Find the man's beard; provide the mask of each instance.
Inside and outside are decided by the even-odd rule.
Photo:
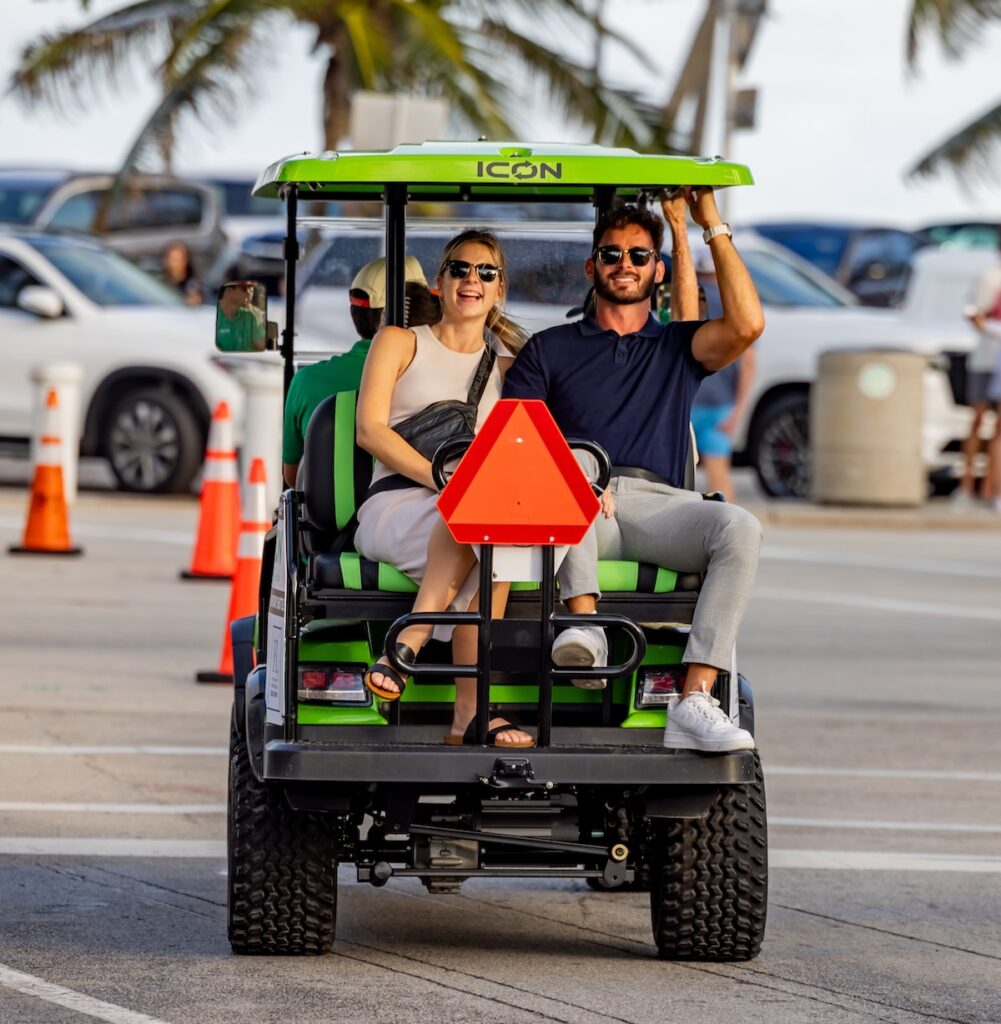
[[[616,293],[601,275],[596,271],[593,278],[593,284],[596,295],[608,302],[619,305],[631,305],[650,300],[657,285],[653,274],[649,279],[644,285],[642,278],[637,282],[640,287],[640,291],[630,296]]]

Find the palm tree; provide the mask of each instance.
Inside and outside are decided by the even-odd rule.
[[[907,56],[909,68],[915,68],[922,34],[934,31],[947,57],[955,59],[960,57],[966,46],[975,41],[982,30],[990,21],[1001,18],[1001,0],[913,0],[908,21]],[[908,176],[930,176],[947,165],[957,169],[989,170],[1001,133],[1001,100],[992,106],[920,158],[908,172]]]
[[[634,95],[599,80],[595,67],[559,56],[543,40],[576,38],[597,31],[624,44],[639,61],[643,59],[632,45],[602,24],[581,0],[207,0],[135,0],[78,28],[42,36],[25,47],[8,89],[28,104],[72,105],[84,84],[120,84],[138,58],[155,64],[161,87],[159,104],[138,132],[119,175],[124,177],[154,146],[168,167],[180,116],[189,112],[199,115],[213,108],[232,111],[262,77],[268,42],[291,20],[309,25],[315,30],[315,47],[329,53],[323,83],[323,147],[334,150],[348,133],[352,92],[360,88],[382,91],[402,91],[446,97],[473,132],[502,138],[514,132],[516,101],[506,79],[517,73],[538,83],[556,110],[603,130],[603,141],[646,148],[652,141],[647,119],[651,112]],[[609,138],[608,110],[615,111],[614,130]]]

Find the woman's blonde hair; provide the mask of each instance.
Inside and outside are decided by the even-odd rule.
[[[453,237],[446,245],[441,259],[437,277],[439,281],[445,272],[447,264],[455,258],[455,254],[460,247],[468,243],[474,243],[482,245],[488,249],[495,264],[500,268],[503,293],[506,299],[508,288],[506,262],[500,242],[492,232],[481,229],[468,229]],[[491,309],[487,316],[486,325],[508,349],[515,353],[519,352],[527,341],[529,336],[525,330],[503,312],[502,304],[498,304]]]

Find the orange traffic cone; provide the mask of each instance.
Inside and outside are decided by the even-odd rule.
[[[217,671],[201,671],[196,673],[197,682],[233,682],[233,658],[230,625],[235,619],[255,614],[258,605],[259,587],[264,539],[271,526],[267,513],[266,474],[264,460],[255,457],[249,473],[239,539],[236,570],[233,578],[229,606],[225,626],[219,667]]]
[[[236,568],[236,547],[240,521],[239,490],[230,410],[227,402],[220,402],[213,413],[205,459],[201,492],[198,530],[190,569],[180,572],[183,579],[230,579]]]
[[[71,544],[68,525],[68,515],[63,484],[57,391],[51,388],[47,393],[42,435],[39,439],[37,460],[34,467],[32,488],[22,544],[8,548],[11,554],[45,554],[78,555],[82,549]]]

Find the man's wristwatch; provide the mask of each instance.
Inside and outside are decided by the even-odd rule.
[[[732,238],[732,230],[729,224],[724,221],[712,227],[705,229],[703,233],[703,241],[707,244],[714,238],[723,235]]]

